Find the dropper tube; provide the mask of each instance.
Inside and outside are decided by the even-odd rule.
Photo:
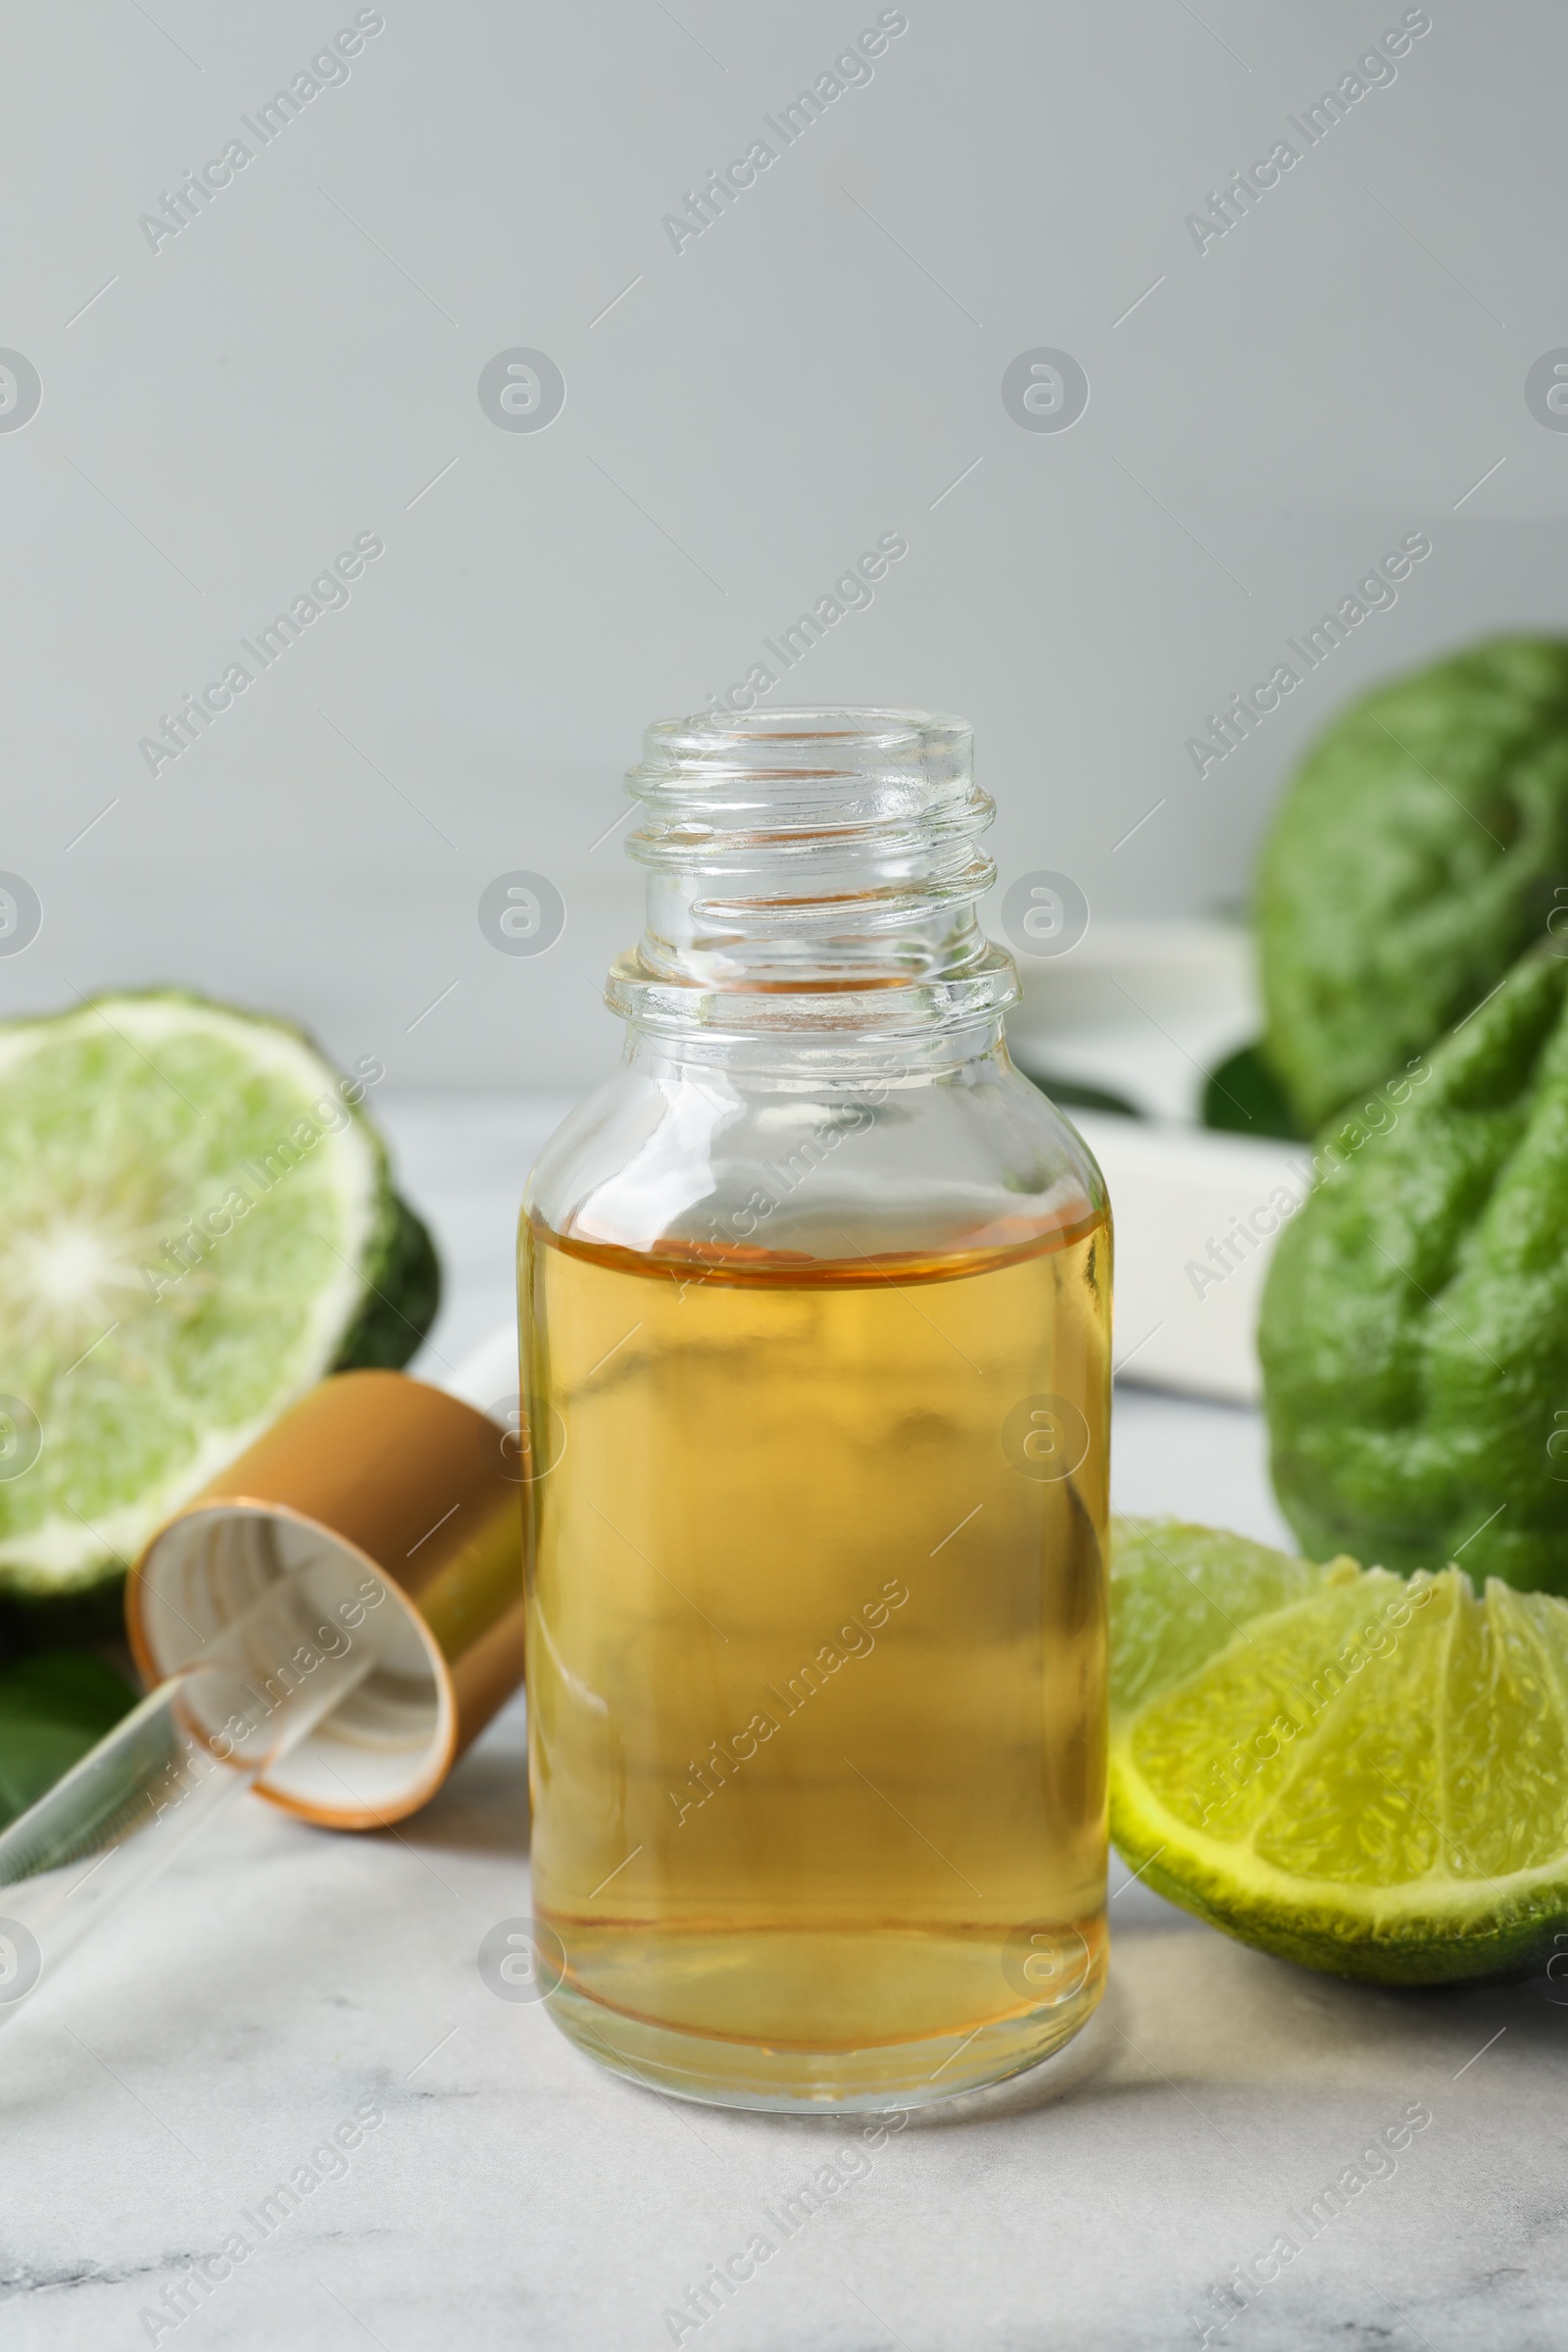
[[[267,1781],[379,1666],[395,1693],[407,1663],[412,1597],[392,1581],[403,1572],[404,1540],[382,1554],[389,1575],[377,1575],[365,1546],[287,1506],[281,1520],[268,1510],[265,1486],[242,1505],[203,1521],[204,1559],[219,1586],[247,1597],[230,1622],[199,1631],[166,1589],[159,1599],[190,1636],[190,1654],[35,1804],[0,1833],[0,2025],[18,2013],[103,1919],[161,1871],[259,1781]],[[444,1594],[441,1623],[473,1615],[475,1568],[493,1577],[510,1546],[517,1496],[514,1326],[506,1326],[475,1350],[446,1384],[448,1396],[469,1408],[466,1418],[425,1385],[391,1374],[348,1374],[347,1380],[373,1384],[364,1453],[343,1463],[348,1480],[386,1498],[403,1463],[411,1491],[400,1498],[414,1515],[406,1555],[430,1560],[435,1531],[465,1517],[478,1524],[477,1548],[458,1549],[416,1612],[430,1626],[429,1611]],[[412,1413],[441,1460],[450,1458],[456,1501],[434,1529],[407,1441]],[[508,1645],[486,1661],[488,1700],[480,1721],[514,1688],[521,1666]],[[341,1383],[327,1382],[297,1412],[326,1404]],[[468,1458],[486,1422],[500,1425],[481,1448],[482,1471]],[[318,1417],[333,1440],[338,1426],[329,1411]],[[373,1721],[357,1734],[377,1744]],[[366,1807],[364,1826],[384,1817]]]
[[[146,1884],[317,1727],[374,1668],[380,1632],[373,1596],[368,1608],[363,1565],[324,1544],[318,1554],[265,1590],[248,1610],[206,1647],[200,1661],[156,1688],[48,1792],[0,1835],[0,2023],[6,2022],[110,1911]],[[266,1523],[237,1519],[222,1535],[235,1546],[266,1542]]]

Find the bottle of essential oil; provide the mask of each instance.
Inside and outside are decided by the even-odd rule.
[[[993,810],[972,781],[970,729],[919,711],[810,709],[656,723],[628,782],[644,812],[629,848],[649,873],[646,932],[611,974],[608,1001],[629,1025],[623,1061],[546,1147],[523,1204],[520,1265],[534,1912],[564,1972],[549,2005],[564,2032],[608,2065],[668,2090],[732,2105],[778,2109],[912,2105],[968,2090],[1036,2063],[1073,2034],[1100,1998],[1104,1963],[1107,1448],[1111,1234],[1102,1179],[1079,1137],[1008,1060],[1002,1015],[1019,994],[1012,959],[983,939],[974,912],[996,870],[975,845]]]

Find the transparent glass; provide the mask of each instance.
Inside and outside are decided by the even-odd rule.
[[[611,974],[609,1001],[629,1022],[624,1060],[552,1139],[531,1177],[519,1231],[534,1915],[561,1942],[557,2023],[607,2064],[675,2093],[752,2108],[875,2108],[946,2098],[1034,2065],[1075,2033],[1100,1998],[1105,1960],[1105,1629],[1110,1231],[1102,1179],[1079,1137],[1008,1059],[1002,1024],[1017,979],[974,919],[995,868],[975,846],[992,807],[972,782],[968,728],[916,711],[818,710],[660,723],[628,782],[644,808],[629,848],[649,867],[648,930]]]
[[[42,1797],[0,1834],[0,2023],[7,2022],[119,1905],[133,1895],[303,1740],[376,1667],[378,1631],[357,1637],[346,1629],[365,1620],[364,1559],[324,1545],[305,1565],[266,1587],[248,1609],[208,1644],[198,1661],[157,1687]]]

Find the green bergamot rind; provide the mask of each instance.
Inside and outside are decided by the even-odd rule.
[[[1268,1062],[1284,1082],[1301,1133],[1310,1134],[1339,1107],[1410,1061],[1482,1000],[1546,923],[1568,883],[1568,641],[1516,636],[1486,642],[1384,685],[1344,711],[1312,745],[1279,802],[1259,865],[1255,910]]]
[[[1421,1071],[1386,1091],[1371,1114],[1319,1143],[1321,1179],[1279,1236],[1265,1282],[1258,1335],[1275,1493],[1304,1551],[1317,1556],[1342,1549],[1404,1572],[1457,1558],[1477,1579],[1495,1574],[1524,1589],[1568,1592],[1568,962],[1541,948],[1522,957],[1487,1003],[1433,1053]]]

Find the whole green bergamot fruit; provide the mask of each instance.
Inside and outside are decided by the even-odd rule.
[[[1283,1083],[1302,1133],[1310,1133],[1350,1097],[1400,1067],[1481,1001],[1560,906],[1568,928],[1568,641],[1505,637],[1405,676],[1351,707],[1318,739],[1284,794],[1259,867],[1256,918],[1266,1027],[1264,1055]]]
[[[1276,1494],[1306,1553],[1320,1559],[1342,1550],[1403,1572],[1456,1560],[1479,1582],[1492,1573],[1518,1587],[1568,1594],[1568,964],[1546,944],[1526,954],[1480,1008],[1401,1077],[1359,1103],[1356,1118],[1319,1141],[1314,1188],[1281,1235],[1265,1286],[1259,1336]]]

